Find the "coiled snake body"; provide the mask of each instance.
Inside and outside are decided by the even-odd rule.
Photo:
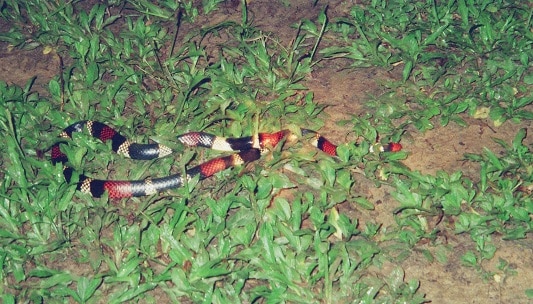
[[[222,151],[239,152],[234,154],[215,158],[187,170],[184,175],[176,174],[160,178],[131,181],[107,180],[94,179],[81,174],[77,185],[77,189],[94,197],[101,197],[106,191],[110,198],[124,198],[138,196],[152,195],[165,190],[182,186],[187,179],[197,176],[202,180],[230,167],[240,165],[260,159],[261,151],[269,147],[274,147],[291,133],[287,129],[273,133],[260,133],[256,136],[251,136],[239,138],[225,138],[202,132],[191,132],[178,136],[178,140],[183,144],[190,147],[203,147]],[[160,144],[140,144],[131,142],[112,128],[100,122],[88,120],[77,122],[64,129],[60,136],[67,139],[71,139],[74,132],[81,132],[86,127],[92,136],[104,142],[111,141],[113,151],[126,157],[141,160],[148,160],[163,157],[172,153],[172,149]],[[61,141],[51,146],[51,157],[53,165],[59,163],[64,164],[63,173],[67,182],[71,180],[74,170],[66,165],[68,161],[67,155],[62,152],[60,148]],[[302,134],[314,134],[311,144],[315,146],[320,150],[332,156],[337,156],[336,146],[314,131],[303,129]],[[402,147],[399,143],[389,143],[386,147],[381,147],[381,151],[389,151],[393,152],[400,151]]]

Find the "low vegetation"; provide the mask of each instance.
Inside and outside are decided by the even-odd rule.
[[[173,301],[229,303],[297,302],[422,303],[429,301],[419,291],[419,280],[407,280],[400,266],[386,278],[369,275],[368,267],[404,257],[422,241],[438,245],[438,233],[469,234],[475,247],[461,257],[463,264],[481,272],[480,261],[492,259],[496,250],[492,240],[496,236],[511,240],[527,238],[533,227],[533,153],[525,143],[526,129],[521,129],[512,140],[496,140],[505,152],[499,155],[488,149],[463,157],[481,167],[475,180],[457,172],[438,172],[435,176],[409,170],[401,163],[408,153],[368,153],[368,146],[377,141],[400,141],[407,127],[423,131],[452,123],[466,125],[464,117],[489,118],[493,125],[531,121],[533,40],[532,10],[529,4],[501,0],[411,1],[367,1],[353,5],[348,16],[329,18],[327,6],[312,20],[302,20],[294,26],[295,38],[287,44],[255,27],[242,0],[240,20],[197,27],[183,34],[179,31],[226,4],[221,0],[193,1],[79,1],[5,0],[0,5],[0,16],[12,26],[0,34],[0,39],[15,50],[39,48],[57,58],[62,71],[49,81],[48,94],[36,94],[31,79],[24,88],[0,82],[0,127],[4,140],[0,150],[1,178],[0,221],[0,296],[4,303],[27,302],[156,302],[161,296]],[[73,142],[64,146],[74,169],[102,177],[139,179],[148,176],[164,176],[218,155],[214,152],[185,149],[174,141],[175,136],[189,130],[203,130],[223,136],[246,136],[257,132],[304,127],[319,130],[324,124],[323,107],[317,104],[303,82],[313,69],[338,58],[349,59],[353,68],[403,66],[403,81],[387,83],[388,92],[368,101],[365,116],[355,117],[341,126],[361,138],[359,145],[342,144],[338,161],[296,144],[285,151],[276,150],[253,167],[226,170],[210,180],[146,198],[117,201],[89,198],[64,181],[61,167],[51,165],[46,149],[56,142],[60,130],[75,121],[90,119],[106,122],[138,142],[154,140],[175,148],[177,156],[146,163],[134,163],[109,152],[110,148],[85,134],[76,134]],[[383,231],[378,220],[362,224],[339,211],[338,204],[347,203],[364,211],[375,206],[354,190],[356,168],[377,186],[385,183],[394,189],[396,226]],[[443,217],[449,225],[429,225],[428,218]],[[424,251],[428,259],[434,258],[432,251]],[[532,298],[532,289],[523,292]]]

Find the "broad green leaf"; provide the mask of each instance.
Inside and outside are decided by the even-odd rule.
[[[81,300],[84,302],[90,299],[93,295],[96,290],[101,284],[103,282],[103,278],[97,278],[89,279],[85,277],[81,277],[77,282],[77,293]]]
[[[522,147],[522,143],[526,136],[526,130],[525,128],[521,128],[517,133],[513,140],[512,145],[513,143],[513,148],[516,152],[517,151]]]
[[[367,210],[374,210],[375,208],[373,204],[370,201],[363,197],[356,197],[352,199],[354,200],[354,201],[358,206],[363,208]]]
[[[97,63],[93,62],[92,62],[87,65],[86,81],[86,85],[90,87],[91,86],[92,86],[99,77],[99,68]]]
[[[65,286],[71,283],[72,281],[72,275],[68,273],[58,273],[48,277],[44,278],[39,282],[40,287],[44,289],[48,289],[60,285]]]

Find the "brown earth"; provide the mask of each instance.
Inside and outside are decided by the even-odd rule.
[[[483,263],[481,272],[461,265],[461,256],[468,250],[474,250],[475,245],[468,235],[450,235],[442,245],[420,245],[407,257],[400,262],[386,262],[381,269],[372,269],[370,275],[386,276],[394,268],[400,266],[404,269],[406,279],[416,278],[420,280],[420,292],[426,294],[426,298],[434,303],[529,303],[523,291],[533,287],[533,247],[531,240],[513,241],[504,241],[494,237],[495,244],[498,248],[495,258]],[[445,127],[436,126],[433,130],[421,133],[409,128],[402,142],[409,156],[404,162],[409,168],[429,174],[442,170],[451,173],[459,170],[475,181],[479,168],[475,165],[463,161],[463,153],[481,153],[485,146],[496,153],[502,149],[491,138],[498,138],[509,142],[520,128],[531,128],[531,121],[519,124],[505,123],[499,127],[493,127],[491,122],[486,120],[476,120],[465,117],[468,127],[461,127],[452,123]],[[336,122],[364,112],[364,102],[371,96],[378,96],[386,92],[381,84],[388,80],[398,80],[401,73],[401,65],[390,72],[379,68],[362,69],[347,68],[346,62],[339,60],[320,65],[304,83],[313,92],[317,102],[329,105],[325,111],[331,120]],[[46,95],[48,81],[59,72],[59,63],[57,56],[50,54],[44,55],[42,47],[28,52],[9,48],[4,44],[0,44],[0,80],[23,87],[30,78],[37,76],[33,89]],[[309,0],[290,1],[290,6],[284,6],[279,1],[249,1],[250,16],[254,25],[276,37],[288,45],[295,35],[295,29],[291,26],[304,18],[315,20],[323,5],[320,0],[315,8]],[[397,204],[388,193],[388,187],[375,188],[372,183],[362,181],[360,187],[361,194],[377,204],[374,211],[362,211],[343,205],[340,209],[351,217],[358,217],[362,221],[379,218],[384,227],[395,225],[392,213]],[[226,20],[239,21],[241,15],[238,1],[227,1],[220,9],[208,18],[199,17],[198,24],[214,24]],[[328,15],[330,19],[348,14],[353,1],[329,1]],[[320,131],[334,142],[341,142],[346,135],[333,124],[328,124]],[[422,253],[423,249],[435,254],[444,253],[445,259],[430,261]],[[510,264],[507,272],[497,271],[497,265],[501,258]],[[0,23],[0,29],[6,30],[9,25]],[[496,272],[496,275],[486,276],[488,272]],[[186,25],[179,36],[185,35]],[[70,269],[75,269],[76,265],[71,265]]]

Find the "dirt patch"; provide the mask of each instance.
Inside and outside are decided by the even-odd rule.
[[[484,148],[489,149],[498,155],[504,152],[503,148],[493,140],[495,138],[500,139],[510,144],[512,140],[521,128],[525,128],[529,129],[531,126],[531,121],[525,121],[520,124],[515,124],[508,122],[498,127],[494,127],[490,121],[472,119],[464,117],[468,124],[466,127],[459,126],[453,123],[445,127],[439,127],[428,131],[422,134],[415,131],[411,131],[412,138],[406,148],[410,153],[410,157],[404,162],[413,170],[417,170],[427,174],[435,174],[439,169],[451,173],[457,171],[462,171],[464,175],[474,180],[479,179],[479,166],[473,163],[464,160],[464,153],[482,153]],[[531,143],[531,137],[527,137],[524,142],[526,145]]]
[[[29,51],[20,51],[15,49],[11,49],[4,43],[0,43],[0,78],[9,84],[14,84],[24,88],[28,82],[35,76],[35,81],[32,87],[32,91],[37,91],[41,94],[47,95],[48,85],[50,79],[59,73],[59,58],[53,54],[43,54],[43,49],[39,48]]]

